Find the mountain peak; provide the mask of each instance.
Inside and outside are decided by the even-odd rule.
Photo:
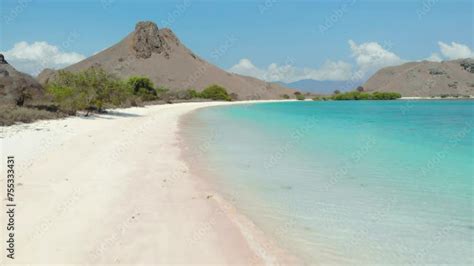
[[[8,63],[5,59],[3,54],[0,54],[0,64],[8,64]]]
[[[148,21],[141,21],[136,24],[135,29],[132,35],[132,48],[135,53],[136,57],[144,59],[149,58],[154,53],[164,54],[165,57],[169,57],[170,48],[165,37],[154,22]]]
[[[158,30],[157,24],[152,21],[140,21],[136,23],[135,28],[136,30],[139,29],[147,28],[154,29]]]
[[[112,73],[123,80],[133,76],[146,76],[155,84],[176,91],[187,89],[193,89],[200,91],[209,86],[215,84],[225,87],[231,93],[235,93],[239,99],[279,99],[283,93],[290,95],[294,91],[275,84],[270,84],[257,79],[229,73],[200,58],[184,45],[169,28],[159,28],[155,23],[148,21],[137,22],[134,30],[118,43],[82,61],[68,67],[64,70],[75,72],[81,71],[98,65],[107,72]],[[38,75],[38,79],[43,85],[55,79],[53,71],[47,70]]]

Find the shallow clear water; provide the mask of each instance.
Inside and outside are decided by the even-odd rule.
[[[409,263],[413,264],[440,263],[473,264],[474,242],[474,132],[474,101],[350,101],[346,102],[294,102],[225,106],[202,109],[192,114],[184,122],[183,136],[191,148],[189,155],[198,171],[205,171],[228,199],[234,201],[235,205],[263,230],[292,251],[310,262],[363,263]]]

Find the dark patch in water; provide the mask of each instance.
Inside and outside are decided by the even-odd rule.
[[[291,190],[292,188],[292,186],[282,186],[281,188],[285,190]]]

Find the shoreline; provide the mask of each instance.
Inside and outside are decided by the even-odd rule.
[[[196,156],[200,156],[211,144],[212,140],[215,136],[211,136],[201,144],[189,142],[183,134],[191,132],[184,131],[183,124],[191,121],[194,113],[204,108],[209,108],[212,106],[203,107],[197,108],[180,117],[179,122],[179,130],[178,135],[180,140],[181,156],[182,160],[185,161],[191,174],[202,180],[203,189],[221,207],[222,212],[226,214],[234,223],[239,229],[254,251],[262,256],[266,265],[303,265],[304,261],[278,242],[273,236],[265,233],[247,216],[238,210],[237,206],[233,203],[235,198],[226,198],[212,179],[216,177],[197,166]],[[241,104],[252,104],[276,102],[290,102],[298,100],[266,100],[264,101],[249,101]],[[257,260],[258,256],[254,256],[249,265],[258,265]],[[239,102],[234,102],[225,105],[235,104],[239,104]],[[211,107],[218,107],[224,105],[215,105]]]
[[[15,156],[17,177],[15,190],[18,207],[16,217],[16,259],[8,262],[3,256],[1,263],[132,263],[162,263],[275,264],[297,260],[274,245],[248,220],[236,211],[234,207],[216,194],[208,198],[206,179],[193,175],[181,156],[182,152],[179,142],[179,119],[184,115],[200,108],[222,105],[256,103],[252,102],[215,102],[174,104],[112,110],[110,113],[86,118],[74,117],[57,120],[47,120],[1,128],[2,158],[11,155]],[[2,239],[5,244],[6,228],[2,232]],[[1,184],[7,183],[2,172]],[[3,211],[1,219],[7,219]]]
[[[430,97],[410,96],[401,97],[401,98],[397,100],[470,100],[474,99],[474,96],[470,95],[469,97],[451,97],[453,96],[445,97],[438,96]]]

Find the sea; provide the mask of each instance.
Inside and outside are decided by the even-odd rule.
[[[188,148],[186,152],[194,170],[202,173],[216,186],[224,198],[232,202],[237,209],[280,245],[309,263],[358,264],[458,264],[474,265],[474,100],[397,100],[393,101],[314,101],[257,103],[211,107],[198,110],[186,116],[181,124],[181,134]]]

